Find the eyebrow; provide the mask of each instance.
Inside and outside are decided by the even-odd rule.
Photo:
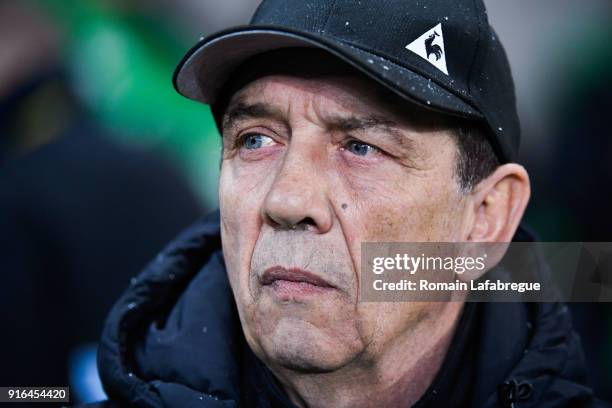
[[[280,110],[272,107],[269,105],[261,103],[248,104],[243,102],[239,102],[229,108],[227,112],[224,116],[222,125],[224,129],[226,128],[230,128],[235,125],[235,123],[241,120],[252,119],[259,119],[266,118],[275,120],[283,123],[288,127],[284,116]]]
[[[376,129],[381,130],[393,138],[396,143],[403,148],[410,148],[414,147],[414,142],[407,135],[400,131],[399,126],[396,121],[380,116],[372,115],[374,116],[334,116],[325,120],[328,129],[333,131],[350,132],[369,130]],[[267,118],[281,123],[289,129],[289,126],[283,113],[280,109],[274,107],[264,103],[252,103],[238,102],[229,108],[223,119],[223,129],[232,128],[240,120]]]
[[[413,140],[408,137],[407,135],[400,131],[399,126],[394,120],[379,116],[362,116],[364,117],[352,116],[345,117],[343,116],[338,116],[328,120],[330,129],[345,132],[350,132],[377,129],[381,130],[393,138],[396,143],[402,147],[409,148],[413,147]]]
[[[384,118],[372,116],[366,117],[349,116],[347,117],[335,117],[330,120],[331,126],[334,129],[346,131],[363,130],[365,129],[382,127],[384,128],[397,126],[396,122]]]

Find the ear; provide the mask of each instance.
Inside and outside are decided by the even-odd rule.
[[[490,176],[483,180],[475,187],[470,195],[467,210],[469,212],[466,225],[467,233],[467,242],[475,243],[464,248],[471,257],[481,256],[484,252],[487,256],[485,269],[470,271],[456,277],[465,282],[478,279],[491,268],[499,263],[504,256],[525,211],[530,195],[530,184],[528,175],[524,167],[514,163],[510,163],[498,167]]]
[[[509,163],[500,166],[488,177],[480,182],[473,190],[470,197],[471,225],[468,225],[467,241],[476,242],[503,243],[511,241],[517,229],[526,208],[530,195],[530,184],[529,177],[523,166],[515,163]]]

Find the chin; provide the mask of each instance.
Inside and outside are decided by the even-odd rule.
[[[359,339],[347,332],[340,333],[335,329],[318,327],[312,323],[295,318],[281,318],[267,334],[260,337],[262,349],[265,355],[260,357],[275,366],[302,373],[318,373],[331,372],[341,368],[353,360],[362,350],[363,346]]]

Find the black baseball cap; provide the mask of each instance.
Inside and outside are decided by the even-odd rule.
[[[202,39],[182,59],[174,73],[174,86],[181,95],[214,106],[220,98],[221,91],[236,70],[252,58],[267,52],[286,48],[311,47],[329,52],[407,100],[427,109],[484,123],[488,129],[491,143],[501,162],[516,160],[520,138],[520,126],[516,108],[514,86],[506,54],[494,31],[489,24],[483,0],[263,0],[249,24],[228,29]]]

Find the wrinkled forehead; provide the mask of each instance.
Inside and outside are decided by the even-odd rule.
[[[328,74],[318,77],[305,77],[287,74],[273,74],[261,77],[249,83],[233,94],[224,117],[224,121],[228,120],[235,110],[245,106],[265,106],[283,113],[287,117],[292,116],[297,119],[302,116],[307,116],[312,119],[314,115],[322,119],[327,116],[346,115],[373,115],[397,120],[384,102],[383,98],[377,94],[377,88],[370,83],[351,75],[336,75]]]
[[[369,110],[398,121],[404,120],[413,125],[440,128],[451,127],[452,117],[426,110],[402,98],[331,54],[318,49],[304,48],[294,48],[273,51],[257,56],[241,66],[224,86],[218,101],[213,107],[213,113],[218,121],[222,123],[223,114],[236,103],[243,102],[245,98],[254,99],[262,98],[267,87],[267,94],[298,88],[300,83],[309,83],[310,93],[318,90],[334,99],[348,109],[353,108],[364,111]]]
[[[365,92],[372,93],[372,97],[384,99],[383,95],[375,95],[387,92],[381,87],[375,86],[371,80],[339,59],[324,51],[310,48],[294,48],[271,51],[257,56],[244,63],[231,77],[222,89],[217,108],[220,114],[225,112],[231,103],[235,102],[238,96],[242,96],[246,91],[257,92],[251,89],[259,85],[259,91],[269,77],[286,77],[310,81],[322,81],[331,82],[338,85],[351,82],[359,84],[359,88]]]

